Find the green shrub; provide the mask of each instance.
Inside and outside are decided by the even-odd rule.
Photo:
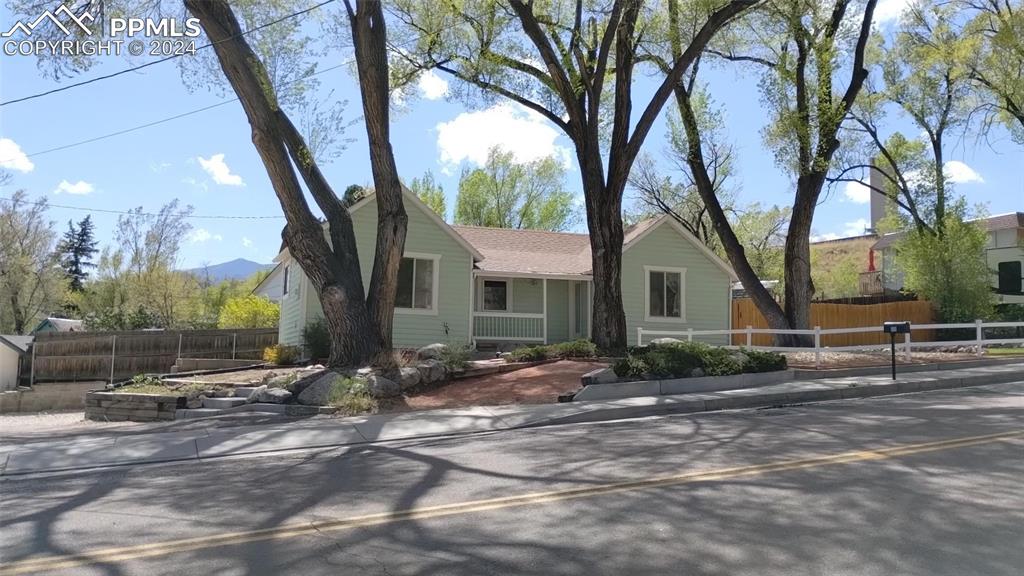
[[[302,333],[303,343],[311,358],[316,359],[325,359],[330,356],[331,346],[331,339],[324,319],[318,319],[304,326]]]
[[[736,351],[694,342],[674,343],[632,348],[627,351],[627,355],[612,366],[613,370],[619,377],[640,378],[690,377],[699,368],[698,374],[710,376],[721,376],[745,373],[781,370],[787,367],[785,357],[777,353],[745,350]]]
[[[450,345],[445,346],[441,353],[439,358],[449,372],[460,371],[464,370],[468,367],[471,354],[471,348],[467,345]]]
[[[747,350],[743,348],[742,352],[748,358],[743,367],[743,372],[748,373],[757,373],[784,370],[788,368],[787,360],[784,355],[768,351]]]
[[[510,353],[510,357],[513,361],[524,362],[540,361],[548,359],[581,358],[595,358],[598,354],[597,346],[592,342],[583,338],[575,341],[558,343],[549,345],[536,345],[517,348]]]
[[[592,358],[598,356],[598,351],[596,345],[591,341],[584,339],[580,339],[569,342],[563,342],[549,346],[549,357],[570,358]]]
[[[520,362],[528,362],[544,360],[548,358],[548,347],[539,345],[537,346],[528,346],[515,349],[510,353],[510,357],[513,361]]]
[[[280,344],[275,345],[265,348],[262,359],[266,362],[277,365],[290,365],[295,363],[301,356],[301,351],[299,347]]]
[[[358,414],[376,411],[377,403],[370,393],[366,381],[361,378],[345,378],[336,380],[332,387],[328,396],[328,404],[339,409],[346,414]]]

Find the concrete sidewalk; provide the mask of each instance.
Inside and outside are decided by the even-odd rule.
[[[909,373],[892,380],[887,376],[862,376],[795,381],[761,387],[709,393],[643,397],[543,405],[511,405],[286,422],[249,426],[116,434],[66,438],[0,446],[0,476],[76,470],[121,465],[194,460],[286,450],[334,447],[374,442],[466,434],[545,425],[602,421],[657,415],[759,407],[885,395],[1020,381],[1024,381],[1024,364],[1005,364],[960,370],[945,370]]]

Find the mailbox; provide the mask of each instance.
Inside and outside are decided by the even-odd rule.
[[[891,334],[904,334],[910,332],[910,322],[906,321],[902,321],[900,322],[884,322],[883,327],[884,333]]]

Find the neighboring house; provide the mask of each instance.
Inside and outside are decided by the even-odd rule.
[[[439,342],[493,344],[556,342],[589,337],[591,330],[592,277],[589,238],[583,234],[448,225],[407,189],[404,196],[409,220],[405,256],[400,269],[393,332],[394,346],[408,348]],[[730,329],[732,269],[668,216],[643,221],[625,230],[622,270],[622,288],[629,343],[636,343],[636,330]],[[312,286],[286,248],[275,259],[282,276],[280,343],[301,345],[303,328],[323,315],[321,306]],[[350,207],[362,271],[364,287],[368,287],[375,247],[377,209],[372,193]]]
[[[253,289],[252,294],[265,297],[275,303],[279,303],[284,293],[284,275],[283,266],[278,262],[268,275]]]
[[[9,335],[0,335],[0,391],[15,390],[18,385],[21,372],[21,368],[24,363],[31,343],[33,339],[31,336]]]
[[[981,221],[988,233],[988,240],[985,251],[985,256],[989,269],[993,272],[992,284],[999,303],[1024,304],[1024,234],[1024,212],[1016,212],[989,217]],[[880,255],[879,275],[885,291],[897,291],[903,287],[903,275],[895,263],[896,243],[902,237],[902,233],[892,233],[882,237],[872,246],[872,250]]]
[[[45,318],[31,333],[50,332],[77,332],[85,330],[84,325],[82,320],[78,320],[61,318]]]

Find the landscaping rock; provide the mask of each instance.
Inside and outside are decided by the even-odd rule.
[[[447,348],[447,345],[440,343],[435,343],[423,347],[417,350],[417,356],[419,359],[426,360],[439,359]]]
[[[343,376],[334,372],[328,372],[319,376],[300,392],[297,399],[300,404],[309,405],[327,405],[331,390],[335,382],[343,378]]]
[[[600,384],[614,383],[618,382],[619,378],[611,368],[604,368],[602,369],[594,370],[582,376],[581,380],[583,385]]]
[[[367,379],[367,387],[371,395],[377,398],[393,397],[400,395],[402,390],[399,384],[385,377],[375,374],[371,374]]]
[[[283,404],[288,402],[293,396],[293,394],[287,390],[282,388],[267,388],[258,394],[257,401],[264,403]]]
[[[730,354],[733,359],[740,363],[741,366],[746,364],[749,360],[749,356],[747,354],[740,352],[734,352]]]
[[[427,360],[415,366],[420,373],[422,383],[434,383],[444,380],[447,376],[446,368],[440,360]]]
[[[270,388],[286,388],[298,379],[297,374],[287,374],[272,377],[264,380],[264,385]]]
[[[669,345],[673,344],[682,343],[683,341],[678,339],[667,337],[652,339],[649,344],[654,346],[663,345]]]
[[[234,392],[233,388],[218,388],[213,390],[213,397],[221,398],[232,397],[234,396]]]
[[[266,385],[262,385],[257,387],[253,390],[248,393],[248,395],[244,396],[246,399],[246,403],[253,403],[258,401],[261,394],[266,391],[268,387]],[[236,393],[237,396],[237,390]]]
[[[276,372],[270,371],[263,375],[262,379],[257,384],[266,384],[272,379],[280,375]]]
[[[284,388],[296,396],[302,393],[307,387],[311,385],[321,377],[327,373],[324,369],[317,371],[313,371],[310,373],[304,373],[296,380]]]
[[[402,391],[404,391],[416,386],[421,382],[422,377],[420,371],[416,368],[407,366],[399,369],[397,376],[397,381]]]
[[[190,409],[194,409],[201,408],[204,400],[206,396],[201,395],[196,397],[187,399],[186,404],[186,408]]]

